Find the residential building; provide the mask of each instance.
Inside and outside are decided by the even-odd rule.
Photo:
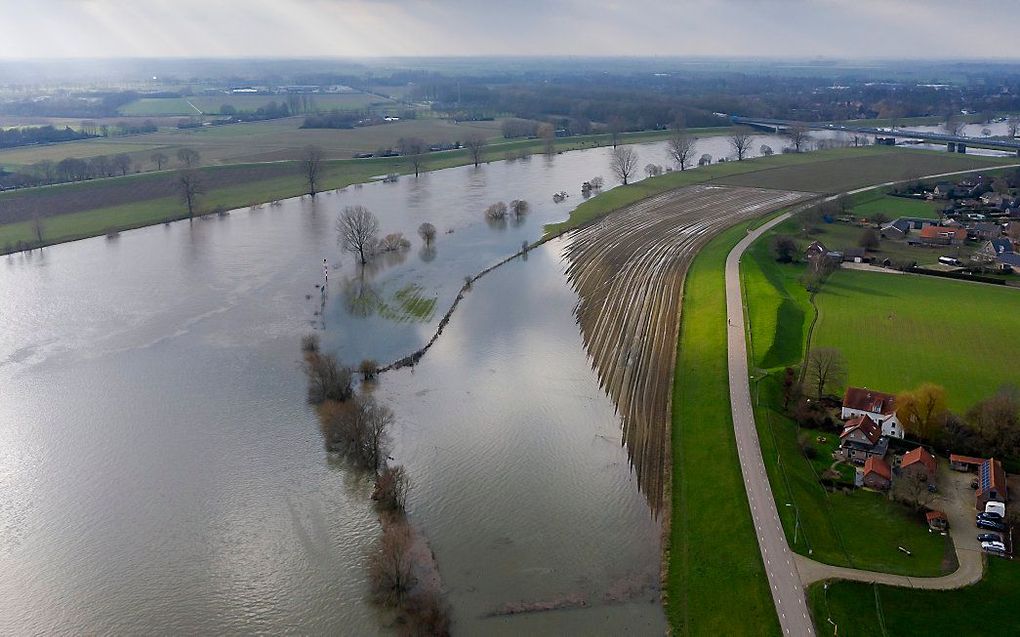
[[[903,428],[896,415],[895,395],[875,391],[865,388],[849,387],[844,394],[841,413],[841,419],[846,420],[857,416],[866,415],[880,426],[882,435],[903,439],[904,435]]]
[[[941,226],[928,226],[920,230],[920,242],[930,245],[963,245],[967,238],[967,230],[963,228],[953,228]]]
[[[922,480],[930,483],[935,481],[937,466],[937,462],[935,456],[922,447],[918,447],[903,455],[899,469],[899,473],[902,478],[907,479]]]
[[[982,261],[991,262],[997,260],[1001,255],[1014,253],[1013,246],[1009,238],[994,238],[984,243],[975,253],[973,257],[975,261]]]
[[[846,422],[843,431],[840,435],[840,445],[835,454],[838,458],[859,465],[874,457],[884,458],[888,450],[888,438],[882,435],[881,427],[868,415],[860,415],[852,418]]]
[[[891,469],[884,459],[877,457],[871,457],[866,460],[862,471],[863,475],[863,485],[866,487],[879,490],[886,490],[891,486],[892,474]]]
[[[1007,253],[999,256],[996,260],[1002,270],[1007,272],[1012,271],[1016,273],[1020,273],[1020,254],[1012,253]]]
[[[911,221],[904,219],[897,219],[881,227],[880,234],[881,238],[896,239],[901,239],[905,238],[912,228]]]
[[[1006,502],[1008,498],[1008,492],[1005,471],[1000,460],[991,458],[986,460],[981,464],[978,474],[978,485],[976,493],[976,509],[983,511],[988,501]]]
[[[816,240],[811,243],[805,250],[805,258],[809,261],[820,256],[826,255],[829,251],[824,244]]]

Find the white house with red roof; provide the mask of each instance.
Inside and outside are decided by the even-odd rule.
[[[901,439],[904,438],[904,430],[896,415],[896,399],[895,395],[875,391],[865,388],[849,387],[845,393],[842,405],[841,419],[846,420],[861,416],[867,416],[880,426],[882,435]]]
[[[888,450],[888,438],[883,435],[880,427],[869,415],[860,415],[852,418],[846,422],[840,437],[840,447],[835,453],[839,457],[847,461],[860,465],[865,463],[870,458],[884,458]]]

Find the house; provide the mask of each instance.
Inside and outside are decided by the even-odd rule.
[[[1008,238],[993,238],[982,245],[973,255],[973,259],[977,261],[984,261],[989,262],[997,260],[1000,255],[1014,253],[1013,245]]]
[[[863,485],[866,487],[879,490],[887,490],[891,485],[892,473],[890,468],[883,458],[876,457],[870,457],[865,462],[862,473],[863,475]]]
[[[935,510],[926,513],[926,519],[929,529],[936,532],[943,532],[947,530],[949,525],[947,516],[944,512]]]
[[[857,464],[862,464],[872,457],[884,458],[888,450],[888,438],[882,435],[881,427],[868,415],[860,415],[852,418],[846,422],[843,431],[840,435],[840,445],[835,454],[838,458]]]
[[[870,390],[866,388],[848,387],[844,395],[841,413],[841,419],[846,420],[857,416],[866,415],[880,426],[882,435],[902,439],[904,435],[903,429],[896,415],[895,395]]]
[[[856,263],[869,263],[872,259],[868,257],[864,248],[847,248],[842,253],[842,261]]]
[[[984,461],[979,468],[978,477],[978,487],[976,493],[976,508],[982,512],[985,508],[985,504],[990,501],[1005,502],[1008,498],[1008,493],[1005,473],[1001,461],[991,458]]]
[[[900,465],[899,472],[902,477],[906,479],[911,479],[928,482],[934,482],[937,466],[936,458],[928,451],[922,447],[918,447],[903,455]]]
[[[821,242],[816,240],[811,243],[805,250],[805,258],[809,261],[817,257],[827,254],[829,251]]]
[[[938,199],[948,199],[952,197],[955,191],[955,187],[949,182],[938,183],[933,191],[933,196]]]
[[[968,235],[979,240],[991,240],[1000,237],[1002,232],[1002,228],[999,224],[992,222],[976,222],[968,230]]]
[[[950,467],[954,470],[962,472],[977,471],[985,461],[985,459],[957,454],[950,454]]]
[[[967,231],[963,228],[955,228],[940,226],[928,226],[920,230],[920,242],[930,245],[961,245],[967,240]]]
[[[896,239],[901,239],[905,238],[912,228],[911,221],[904,219],[897,219],[881,227],[880,234],[881,238]]]
[[[996,260],[1002,270],[1006,272],[1012,271],[1020,274],[1020,254],[1012,253],[1007,253],[999,256]]]

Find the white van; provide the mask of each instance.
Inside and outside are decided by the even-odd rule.
[[[1005,520],[1005,503],[994,501],[988,501],[985,506],[985,513],[993,513],[998,515]]]

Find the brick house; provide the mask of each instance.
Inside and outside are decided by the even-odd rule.
[[[841,419],[846,420],[859,416],[866,415],[881,427],[881,435],[903,439],[904,431],[896,415],[895,395],[870,390],[866,388],[849,387],[844,394],[841,412]]]
[[[862,471],[863,475],[863,486],[878,490],[886,490],[891,486],[892,474],[891,469],[884,459],[877,457],[871,457],[866,460]]]
[[[899,471],[902,478],[928,482],[934,482],[937,468],[937,462],[935,457],[928,451],[922,447],[918,447],[903,455],[900,465]]]
[[[953,228],[942,226],[929,226],[922,229],[919,236],[921,243],[929,245],[945,245],[954,246],[963,245],[967,239],[967,230],[963,228]]]

